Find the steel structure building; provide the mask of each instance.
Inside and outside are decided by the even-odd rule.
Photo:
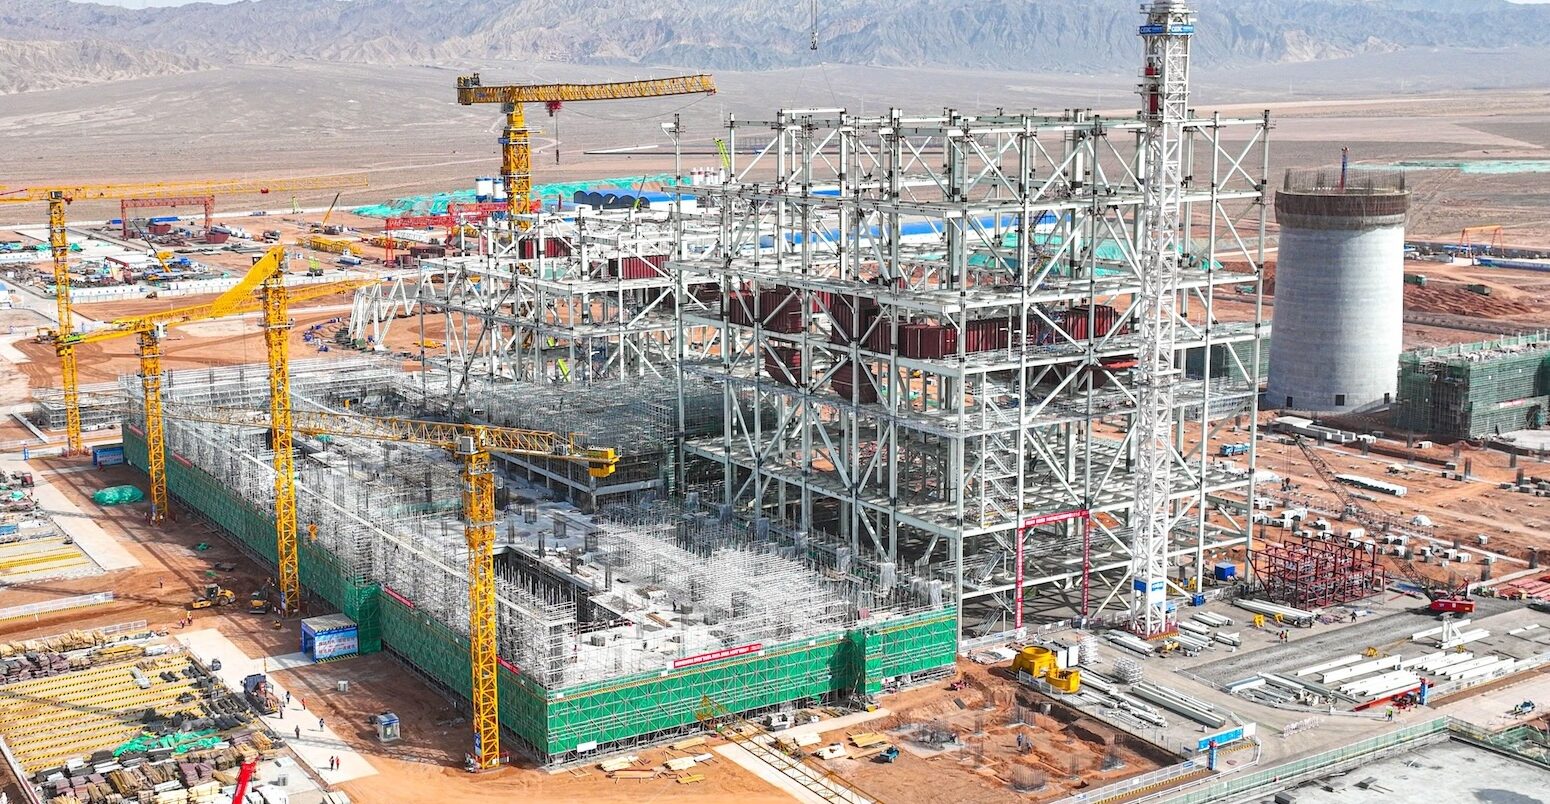
[[[1267,404],[1296,410],[1343,411],[1392,402],[1396,389],[1396,374],[1402,345],[1404,222],[1410,196],[1402,173],[1392,171],[1289,170],[1274,200],[1280,231],[1275,278],[1274,324],[1278,336],[1271,347]]]
[[[714,387],[725,400],[714,423],[684,411],[685,444],[687,482],[743,511],[783,517],[908,576],[944,581],[962,601],[965,631],[978,634],[1008,627],[1014,586],[1042,586],[1030,615],[1072,614],[1084,589],[1092,594],[1089,615],[1129,602],[1138,441],[1138,362],[1160,314],[1176,331],[1171,349],[1152,358],[1182,367],[1173,351],[1204,347],[1203,360],[1223,355],[1237,364],[1225,377],[1207,365],[1195,381],[1168,370],[1166,499],[1158,502],[1169,565],[1192,555],[1197,580],[1207,551],[1240,543],[1251,535],[1247,517],[1213,514],[1216,499],[1248,496],[1249,473],[1210,458],[1228,423],[1242,422],[1252,435],[1258,380],[1257,337],[1265,332],[1256,291],[1253,320],[1229,322],[1217,316],[1215,296],[1233,286],[1260,286],[1267,120],[1187,117],[1178,123],[1179,203],[1176,284],[1145,284],[1149,205],[1157,202],[1144,186],[1148,121],[1089,113],[908,116],[898,111],[872,118],[838,109],[784,110],[771,120],[729,122],[734,167],[730,183],[700,192],[701,204],[719,208],[719,237],[712,247],[670,263],[682,276],[712,275],[721,288],[718,309],[685,309],[684,325],[716,331],[714,354],[682,356],[685,388]],[[1075,520],[1032,531],[1025,566],[1012,566],[1020,524],[1041,514],[1093,511],[1092,541],[1084,545]],[[1144,286],[1169,298],[1146,309],[1137,300]],[[752,156],[738,153],[739,139],[769,142]],[[1243,342],[1249,357],[1208,347]]]

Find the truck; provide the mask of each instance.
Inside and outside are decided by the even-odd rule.
[[[1218,455],[1221,457],[1233,457],[1242,455],[1246,455],[1249,451],[1249,445],[1245,443],[1237,443],[1235,444],[1224,444],[1219,447]]]
[[[243,678],[243,695],[252,707],[264,715],[272,715],[279,711],[280,703],[265,675],[261,673],[255,673]]]

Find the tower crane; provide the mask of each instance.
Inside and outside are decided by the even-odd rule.
[[[271,273],[279,270],[282,249],[273,249],[256,263],[244,280],[210,303],[167,310],[140,316],[117,319],[104,328],[87,333],[73,333],[55,339],[56,350],[71,349],[86,344],[106,341],[136,335],[143,396],[147,453],[147,470],[150,481],[151,522],[164,522],[170,513],[165,464],[165,435],[161,397],[161,340],[167,328],[182,324],[254,312],[260,307],[251,291]],[[325,297],[371,284],[377,280],[344,280],[289,290],[289,301],[299,301]]]
[[[499,452],[587,463],[593,476],[605,477],[613,473],[618,462],[615,449],[582,447],[572,435],[494,426],[377,417],[312,410],[291,410],[285,405],[283,428],[280,418],[253,411],[175,404],[168,406],[169,415],[184,420],[266,428],[274,431],[277,471],[283,462],[289,473],[291,433],[353,437],[379,441],[416,443],[444,448],[452,452],[462,464],[463,506],[468,563],[474,743],[468,764],[479,770],[493,768],[499,761],[497,622],[493,548],[495,541],[495,507],[492,453]],[[295,515],[294,482],[287,484],[288,498],[276,502],[278,530],[290,529],[289,561],[295,562]],[[298,589],[282,590],[282,605],[294,606]],[[277,484],[291,475],[277,475]],[[295,566],[288,573],[294,584]]]
[[[70,203],[83,200],[176,198],[196,194],[266,194],[272,191],[330,188],[366,187],[366,178],[360,175],[336,176],[265,180],[259,179],[223,179],[137,184],[62,185],[11,189],[0,186],[0,203],[47,203],[49,235],[58,319],[58,334],[61,338],[74,333],[73,309],[71,304],[65,207]],[[63,404],[66,416],[66,454],[78,454],[82,449],[78,374],[73,346],[59,350]]]
[[[502,146],[502,177],[507,194],[508,213],[512,218],[532,211],[532,170],[530,141],[523,108],[525,103],[544,103],[552,116],[565,102],[633,99],[693,94],[712,94],[717,92],[712,76],[703,74],[611,83],[483,86],[479,73],[457,77],[457,102],[462,105],[502,103],[506,114],[506,126],[499,141]]]
[[[574,435],[494,426],[383,418],[310,410],[292,410],[288,363],[289,295],[282,282],[284,249],[276,246],[255,262],[268,264],[262,269],[248,272],[243,282],[260,284],[270,397],[269,414],[189,405],[166,405],[165,415],[185,420],[267,428],[272,434],[278,581],[281,611],[293,611],[300,603],[293,435],[297,432],[314,435],[350,436],[381,441],[418,443],[450,449],[462,462],[465,539],[469,553],[471,692],[475,738],[469,764],[479,770],[495,767],[499,760],[495,586],[493,557],[495,508],[492,451],[586,463],[593,477],[606,477],[614,473],[618,461],[616,449],[584,447]]]
[[[1194,14],[1183,0],[1154,0],[1142,9],[1146,19],[1139,32],[1144,44],[1144,63],[1140,88],[1144,133],[1140,144],[1146,169],[1138,244],[1139,293],[1136,298],[1141,345],[1136,372],[1137,409],[1131,427],[1136,456],[1133,475],[1135,497],[1132,510],[1131,629],[1147,639],[1172,630],[1166,590],[1168,553],[1173,520],[1172,477],[1176,453],[1173,445],[1176,389],[1177,298],[1181,266],[1189,242],[1182,237],[1183,131],[1188,116],[1189,56]]]

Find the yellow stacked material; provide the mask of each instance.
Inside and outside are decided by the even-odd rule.
[[[88,558],[75,546],[53,541],[29,541],[0,545],[0,579],[14,579],[20,577],[85,568],[92,565]]]
[[[1014,659],[1011,668],[1013,672],[1025,672],[1033,678],[1040,678],[1056,669],[1056,657],[1052,650],[1038,646],[1029,646],[1022,649]]]
[[[153,708],[165,715],[197,711],[200,693],[180,671],[190,666],[188,657],[174,655],[141,661],[138,665],[150,685],[144,690],[137,685],[129,662],[108,663],[66,674],[17,682],[0,687],[0,732],[27,774],[100,750],[113,748],[136,736],[141,730],[140,719],[146,709]],[[158,675],[169,670],[176,675],[176,681],[165,681]],[[196,697],[185,704],[177,699],[186,693]]]
[[[98,660],[102,662],[124,660],[141,656],[144,652],[144,647],[137,644],[121,644],[106,646],[98,649],[94,654]]]
[[[706,777],[702,774],[686,774],[688,775],[679,776],[677,780],[678,784],[689,784],[703,781]]]
[[[14,642],[0,642],[0,659],[30,652],[67,652],[106,643],[106,638],[98,631],[73,630],[64,634],[43,638]]]
[[[1050,671],[1047,676],[1047,681],[1056,691],[1069,694],[1074,694],[1080,690],[1080,671],[1075,668],[1062,670],[1058,669]]]
[[[877,744],[887,742],[889,738],[885,734],[874,732],[863,732],[850,735],[849,739],[856,747],[865,749]]]
[[[302,236],[299,241],[301,245],[315,250],[338,254],[351,253],[358,250],[359,242],[350,239],[314,234]]]
[[[676,742],[669,745],[668,748],[678,751],[685,751],[688,749],[703,746],[706,742],[706,738],[702,736],[697,736]]]

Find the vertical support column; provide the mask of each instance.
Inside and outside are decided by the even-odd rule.
[[[288,339],[291,326],[284,282],[284,264],[281,256],[280,263],[264,281],[260,290],[268,369],[275,482],[276,553],[278,577],[279,605],[282,614],[288,615],[300,609],[301,602],[297,548],[297,522],[292,413],[289,382]]]
[[[500,761],[497,678],[498,674],[496,592],[493,561],[494,529],[494,479],[490,453],[472,436],[463,436],[458,439],[457,452],[463,463],[463,503],[469,577],[471,694],[474,737],[469,763],[474,771],[495,768]]]
[[[1176,305],[1180,264],[1183,124],[1187,116],[1189,40],[1193,32],[1192,12],[1181,0],[1156,0],[1145,10],[1146,22],[1139,30],[1146,48],[1141,88],[1145,129],[1141,144],[1145,173],[1140,221],[1139,292],[1141,348],[1137,370],[1138,405],[1132,438],[1137,452],[1134,479],[1131,627],[1140,636],[1153,637],[1171,630],[1167,599],[1167,564],[1173,509],[1170,499],[1174,455]]]
[[[61,191],[52,191],[48,201],[49,237],[56,294],[58,325],[56,332],[56,351],[60,361],[62,380],[62,399],[66,416],[66,455],[80,454],[83,449],[76,356],[71,339],[74,330],[73,313],[70,298],[70,279],[68,271],[68,242],[66,230],[65,207],[67,200]]]
[[[515,225],[524,230],[530,226],[526,221],[517,221],[517,216],[527,214],[530,210],[531,178],[531,155],[529,133],[525,125],[523,104],[517,103],[505,105],[507,118],[505,130],[500,140],[503,158],[502,177],[506,189],[508,214]]]
[[[162,376],[160,338],[154,328],[138,332],[138,345],[143,396],[148,473],[150,480],[150,523],[159,524],[169,518],[170,512],[165,462],[165,436],[161,397]]]

